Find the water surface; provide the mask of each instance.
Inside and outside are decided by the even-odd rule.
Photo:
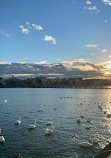
[[[105,117],[104,111],[111,111],[110,107],[111,105],[111,89],[70,89],[48,88],[0,88],[0,127],[2,130],[2,134],[5,138],[6,141],[4,145],[0,145],[0,158],[11,158],[18,153],[20,153],[22,158],[92,158],[93,156],[100,148],[105,146],[111,139],[111,120]],[[100,140],[99,144],[95,146],[90,150],[81,148],[79,144],[80,142],[88,140],[96,134],[99,136]],[[49,137],[45,136],[46,124],[49,120],[54,122],[54,134]],[[35,130],[31,131],[28,130],[29,125],[34,123],[35,117],[37,121],[37,127]],[[15,122],[20,115],[22,122],[20,126],[15,126]],[[77,119],[83,114],[82,122],[79,124],[77,124]],[[76,134],[77,138],[73,139],[71,135]],[[98,109],[98,104],[102,106],[102,110]],[[91,130],[87,130],[84,128],[91,126]],[[87,119],[91,119],[91,123],[87,123]],[[43,112],[37,112],[42,108]]]

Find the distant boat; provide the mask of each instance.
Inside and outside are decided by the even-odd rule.
[[[21,124],[21,120],[20,117],[21,119],[20,115],[18,120],[16,120],[15,125],[20,125]]]
[[[29,126],[29,130],[35,129],[36,127],[36,118],[35,121],[34,125],[31,125]]]
[[[5,138],[3,136],[0,136],[0,142],[0,143],[4,143],[5,142]],[[1,128],[0,130],[0,135],[1,135]]]

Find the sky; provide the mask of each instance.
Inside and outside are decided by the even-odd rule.
[[[110,63],[111,57],[111,0],[0,0],[0,63],[12,63],[19,62],[34,63],[38,62],[43,63],[59,63],[64,61],[83,60],[88,61],[92,63],[103,63],[107,62]]]

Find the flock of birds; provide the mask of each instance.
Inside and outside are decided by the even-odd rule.
[[[93,147],[93,146],[98,144],[100,140],[99,135],[97,134],[91,137],[90,138],[89,140],[82,142],[79,143],[80,146],[85,148],[89,148]],[[104,113],[107,118],[111,118],[111,113],[106,107],[106,105],[102,105],[102,104],[100,101],[98,104],[98,108],[99,110],[104,112]],[[80,124],[82,122],[82,118],[83,118],[85,117],[81,115],[80,118],[77,119],[77,124]],[[88,126],[84,128],[87,130],[90,130],[91,128],[92,127]],[[91,123],[93,122],[89,119],[87,119],[88,124],[89,123]],[[71,137],[76,138],[76,135],[75,134]],[[80,103],[81,106],[83,103]]]
[[[54,125],[53,121],[48,121],[46,124],[47,127],[49,126],[52,128],[47,128],[46,129],[45,135],[47,136],[51,136],[53,134],[54,130]],[[29,126],[28,130],[32,130],[36,128],[36,118],[34,124],[30,125]],[[4,136],[1,135],[1,127],[0,130],[0,143],[5,143],[5,139]],[[18,120],[16,120],[15,125],[20,125],[21,123],[21,118],[20,115]]]
[[[52,128],[46,128],[45,135],[47,136],[51,136],[53,134],[54,130],[54,125],[53,121],[49,121],[46,123],[46,127],[50,126]],[[36,128],[36,118],[34,124],[30,125],[29,126],[28,130],[32,130]],[[4,136],[1,135],[1,127],[0,130],[0,143],[5,143],[5,139]],[[20,125],[21,123],[21,118],[19,115],[19,119],[15,121],[15,125]],[[38,110],[36,111],[39,112],[43,112],[43,108],[46,106],[44,105]],[[7,101],[8,100],[3,101],[6,103]],[[56,110],[56,108],[53,109]],[[1,106],[3,105],[2,103]]]
[[[89,139],[91,140],[80,142],[79,144],[80,146],[85,148],[89,148],[93,147],[95,144],[98,144],[100,140],[99,139],[98,135],[94,135],[94,136]],[[48,121],[46,124],[46,128],[47,126],[45,133],[46,136],[51,136],[54,132],[54,122],[52,121]],[[105,104],[104,107],[106,108],[103,108],[103,104],[102,106],[100,102],[98,104],[98,109],[102,111],[103,111],[107,118],[111,118],[111,114],[107,109]],[[36,118],[34,124],[30,125],[29,126],[28,130],[32,130],[36,128]],[[5,141],[4,135],[3,137],[1,134],[1,128],[0,130],[0,143],[4,143]],[[79,124],[83,121],[81,120],[85,117],[82,115],[81,114],[80,118],[77,119],[77,124]],[[20,115],[18,120],[16,120],[15,125],[20,125],[21,123],[21,118]],[[45,104],[41,109],[36,112],[41,112],[43,111],[43,107],[45,107]],[[91,128],[92,127],[88,126],[87,125],[86,130],[90,130]],[[62,99],[69,98],[73,98],[71,97],[59,97]],[[91,123],[91,120],[89,119],[86,120],[88,121],[86,122]],[[76,137],[75,133],[74,135],[72,135],[73,138],[77,138]],[[81,101],[80,105],[84,104],[82,102]],[[53,109],[56,110],[56,108]],[[47,127],[51,126],[50,127],[50,128]]]

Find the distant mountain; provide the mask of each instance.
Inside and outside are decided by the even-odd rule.
[[[47,64],[29,63],[9,63],[11,64],[5,63],[0,63],[0,76],[3,77],[11,77],[13,74],[15,77],[22,78],[33,77],[37,76],[52,77],[60,78],[67,77],[65,78],[78,77],[86,78],[99,77],[104,77],[106,69],[103,65],[99,64],[94,64],[90,62],[79,59],[80,60],[68,61],[64,61],[60,63],[51,64]]]

